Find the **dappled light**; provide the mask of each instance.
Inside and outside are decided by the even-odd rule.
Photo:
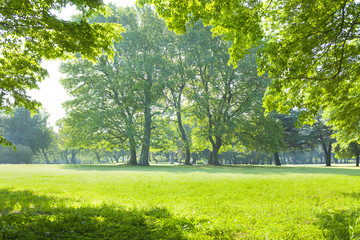
[[[296,0],[137,0],[131,0],[112,3],[107,0],[0,0],[0,239],[164,239],[175,240],[180,239],[360,239],[360,20],[360,0]],[[61,104],[64,113],[61,118],[54,115],[55,109],[45,109],[34,91],[43,88],[42,80],[58,82],[55,91],[63,91],[68,96],[64,102],[49,91],[44,102]],[[62,75],[55,77],[44,68],[46,61]],[[68,17],[60,16],[65,10]]]
[[[0,231],[0,238],[5,239],[109,239],[185,239],[183,235],[183,231],[192,231],[194,227],[191,221],[186,219],[176,219],[165,209],[160,208],[145,210],[129,209],[107,205],[101,205],[91,206],[91,204],[85,205],[78,204],[70,199],[42,196],[30,191],[15,191],[7,189],[0,189],[0,218],[1,222]]]

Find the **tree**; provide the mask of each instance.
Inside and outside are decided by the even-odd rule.
[[[74,99],[67,101],[64,105],[68,115],[65,117],[61,131],[66,135],[73,139],[72,144],[82,148],[101,148],[116,149],[120,147],[124,147],[124,143],[128,140],[128,147],[131,153],[129,164],[137,165],[136,154],[138,127],[135,117],[139,109],[134,90],[132,79],[125,76],[121,70],[121,60],[118,55],[114,58],[114,62],[110,62],[105,56],[101,57],[96,64],[80,58],[76,61],[63,64],[61,67],[63,73],[67,74],[67,78],[62,79],[62,85]]]
[[[358,101],[354,92],[358,92],[358,73],[353,70],[359,68],[358,56],[360,51],[358,40],[358,17],[360,13],[360,5],[354,1],[289,1],[282,7],[283,11],[278,17],[280,5],[271,9],[267,15],[271,23],[278,28],[281,26],[281,31],[279,35],[273,35],[262,53],[261,63],[260,67],[267,70],[275,80],[265,98],[265,103],[270,110],[275,108],[285,113],[289,108],[296,107],[300,109],[307,109],[301,118],[311,121],[320,110],[329,111],[329,117],[333,120],[326,123],[336,128],[342,128],[346,125],[351,126],[359,122],[352,114],[360,111],[356,105]],[[343,132],[345,137],[353,132],[346,127]],[[337,112],[338,108],[342,108],[342,111]]]
[[[190,54],[189,53],[189,43],[186,35],[184,36],[177,36],[173,34],[168,34],[168,38],[172,39],[171,40],[171,44],[165,49],[167,50],[166,55],[167,67],[165,70],[169,76],[166,82],[166,86],[164,94],[168,104],[175,110],[176,120],[180,137],[183,143],[183,147],[185,150],[185,165],[191,165],[190,160],[191,154],[190,150],[191,140],[188,135],[184,126],[184,112],[186,113],[183,108],[184,102],[184,95],[187,90],[190,81],[195,78],[196,74],[196,69],[193,67]]]
[[[46,112],[37,111],[39,113],[31,117],[31,112],[23,107],[15,109],[13,116],[5,119],[4,125],[5,129],[4,134],[13,144],[18,145],[26,146],[30,148],[34,154],[40,152],[43,154],[46,163],[50,163],[47,155],[47,151],[50,146],[54,140],[53,131],[50,127],[47,126],[47,120],[49,116]]]
[[[311,140],[320,145],[324,152],[326,166],[331,166],[331,156],[333,145],[335,141],[335,140],[332,135],[333,133],[332,129],[328,126],[326,126],[324,120],[318,116],[315,123],[311,126],[311,130],[309,134]]]
[[[243,141],[242,136],[247,131],[246,126],[250,126],[254,115],[258,116],[259,111],[263,113],[261,101],[267,85],[268,79],[257,75],[257,67],[255,55],[255,51],[245,56],[245,58],[237,63],[238,68],[234,69],[233,66],[228,66],[229,56],[226,50],[230,44],[219,37],[213,38],[209,27],[205,28],[201,23],[197,23],[193,28],[188,30],[187,37],[189,49],[188,53],[191,57],[192,65],[197,71],[195,78],[191,81],[187,97],[190,101],[192,115],[195,119],[198,126],[197,135],[210,143],[212,151],[209,156],[208,164],[215,165],[220,165],[218,157],[219,151],[223,146],[230,145],[235,135],[238,141]]]
[[[140,4],[147,3],[156,5],[156,12],[167,21],[168,27],[178,33],[183,33],[187,32],[186,25],[188,22],[192,25],[197,21],[201,20],[205,26],[213,26],[212,32],[216,35],[223,35],[225,40],[230,40],[232,43],[229,50],[231,58],[231,63],[236,66],[237,62],[253,48],[258,45],[259,41],[262,37],[261,23],[262,11],[260,11],[264,4],[258,0],[239,0],[235,1],[221,0],[198,1],[188,0],[181,1],[173,0],[138,0]]]
[[[331,126],[339,139],[351,135],[350,141],[360,141],[358,115],[360,108],[358,102],[360,54],[359,31],[360,2],[353,0],[330,1],[326,0],[315,1],[309,0],[297,0],[293,1],[271,0],[266,1],[254,0],[239,0],[235,1],[219,0],[200,1],[152,0],[143,0],[139,2],[154,3],[160,15],[165,18],[169,26],[179,32],[186,32],[185,26],[187,22],[193,23],[201,18],[206,25],[212,25],[214,33],[232,41],[232,45],[230,49],[232,63],[236,63],[252,46],[263,42],[264,46],[259,53],[259,60],[261,72],[266,71],[274,80],[267,92],[264,102],[269,112],[275,109],[282,113],[288,113],[292,108],[306,109],[299,118],[303,122],[310,122],[321,111],[326,112],[330,115],[327,124]]]
[[[72,54],[78,52],[89,59],[93,59],[104,51],[111,54],[112,50],[113,40],[118,41],[122,38],[120,34],[124,30],[119,24],[90,24],[86,21],[89,17],[100,12],[104,12],[106,8],[101,0],[97,1],[69,0],[37,0],[33,1],[25,0],[5,0],[0,2],[0,43],[1,47],[0,62],[0,109],[8,113],[12,112],[17,107],[24,106],[33,112],[40,106],[40,103],[31,99],[26,92],[29,89],[36,89],[38,82],[42,81],[47,73],[40,65],[43,59],[50,59],[67,58]],[[77,21],[66,21],[60,19],[52,12],[59,11],[69,4],[74,6],[82,12]],[[12,144],[0,136],[0,143],[9,146]]]
[[[335,147],[335,151],[336,155],[334,155],[338,158],[351,158],[355,157],[356,165],[358,168],[359,166],[359,162],[360,156],[359,158],[360,152],[360,147],[358,143],[356,142],[351,142],[345,147],[342,145],[337,144]]]
[[[274,152],[274,156],[276,165],[280,165],[279,151],[288,151],[292,153],[299,151],[303,151],[310,146],[309,138],[303,129],[304,129],[304,126],[301,127],[296,123],[300,113],[300,111],[292,109],[288,114],[278,114],[274,113],[270,114],[271,118],[279,122],[282,126],[281,130],[282,136],[283,141],[279,144],[276,152]]]
[[[116,8],[112,6],[114,14],[111,18],[100,17],[92,21],[122,21],[127,32],[122,35],[125,41],[115,44],[116,55],[114,61],[110,61],[108,56],[104,55],[98,58],[95,63],[82,59],[79,55],[78,60],[62,65],[62,71],[69,75],[63,82],[64,87],[75,98],[67,102],[65,106],[68,110],[68,116],[65,123],[70,135],[84,144],[96,143],[103,144],[100,140],[105,140],[116,148],[128,140],[131,157],[130,163],[136,164],[136,144],[141,141],[141,153],[138,165],[148,166],[149,153],[152,124],[152,118],[155,113],[153,109],[158,110],[162,107],[157,105],[162,96],[165,79],[161,70],[164,65],[164,47],[167,43],[164,36],[167,30],[164,22],[160,20],[154,11],[149,7],[141,8]]]

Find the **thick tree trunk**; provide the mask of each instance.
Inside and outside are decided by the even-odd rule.
[[[211,150],[208,157],[208,163],[206,164],[211,165],[213,164],[213,155]]]
[[[331,166],[331,156],[332,144],[331,141],[328,145],[327,147],[325,144],[322,144],[322,145],[324,152],[325,156],[325,160],[326,166]]]
[[[137,165],[136,152],[136,144],[133,138],[131,138],[129,139],[130,149],[130,158],[128,162],[129,165]]]
[[[76,157],[75,159],[77,151],[73,149],[71,152],[71,159],[70,160],[72,164],[76,164]]]
[[[141,150],[140,159],[138,165],[143,166],[149,166],[149,156],[150,158],[149,152],[151,133],[151,104],[150,89],[146,89],[145,92],[145,99],[144,120],[144,126],[142,143]]]
[[[280,158],[278,152],[275,152],[274,155],[274,159],[276,167],[277,166],[281,166],[281,163]]]
[[[222,143],[221,137],[215,137],[215,141],[211,138],[210,142],[212,143],[212,150],[210,154],[212,156],[210,157],[209,158],[208,164],[211,165],[217,166],[221,165],[219,161],[219,151],[221,147]]]
[[[101,163],[101,159],[100,155],[96,150],[95,152],[98,163]]]
[[[45,159],[46,164],[50,164],[50,162],[46,152],[45,149],[42,148],[41,150]]]

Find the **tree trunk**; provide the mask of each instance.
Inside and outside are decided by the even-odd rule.
[[[55,155],[53,151],[52,155],[54,160],[55,165],[57,162],[57,160]]]
[[[67,154],[67,150],[65,150],[63,154],[67,164],[71,164],[70,163],[67,156],[68,152]]]
[[[209,156],[210,163],[208,162],[209,166],[210,165],[218,166],[221,165],[219,161],[219,151],[221,147],[222,143],[221,137],[215,137],[215,142],[210,136],[212,145],[212,150],[210,154],[211,155],[211,159]]]
[[[149,152],[151,133],[151,99],[150,92],[151,84],[144,92],[145,96],[145,100],[144,119],[144,129],[141,150],[140,159],[138,165],[143,166],[149,166],[149,156],[150,158]],[[148,82],[151,83],[151,78],[148,77]]]
[[[325,156],[325,160],[326,166],[331,166],[331,150],[332,144],[331,141],[328,145],[327,147],[325,144],[322,144],[322,145],[324,152]]]
[[[152,156],[153,160],[157,163],[155,164],[158,164],[158,161],[155,157],[155,155],[152,151]]]
[[[125,150],[123,149],[121,150],[122,158],[122,163],[126,162],[125,161]]]
[[[212,165],[213,163],[213,155],[211,150],[208,157],[208,162],[207,163],[208,165]]]
[[[184,144],[186,154],[185,159],[185,165],[191,165],[190,160],[190,146],[188,138],[187,138],[185,130],[182,123],[182,119],[181,115],[180,106],[178,106],[177,113],[176,111],[178,127],[180,132],[181,138]]]
[[[136,144],[135,140],[132,135],[130,138],[129,136],[129,144],[130,154],[130,158],[128,162],[129,165],[137,165],[136,152]]]
[[[176,154],[172,151],[170,151],[170,164],[174,164],[174,154]]]
[[[76,164],[76,158],[75,158],[77,153],[81,150],[80,149],[76,150],[77,149],[73,149],[71,152],[71,159],[70,160],[72,164]]]
[[[77,152],[73,149],[71,153],[71,159],[70,160],[72,164],[76,164],[76,158],[75,160],[76,153]]]
[[[197,158],[198,160],[198,154],[196,153],[192,153],[192,164],[196,164]]]
[[[359,152],[360,152],[358,148],[358,143],[355,143],[355,147],[356,157],[356,167],[359,167]]]
[[[280,158],[278,152],[275,152],[274,155],[274,159],[276,167],[277,166],[281,166],[281,163]]]
[[[46,152],[45,149],[42,148],[41,150],[45,159],[46,164],[50,164],[50,162]]]
[[[99,152],[95,151],[96,156],[98,163],[101,163],[101,158]]]

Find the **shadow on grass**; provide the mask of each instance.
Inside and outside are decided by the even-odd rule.
[[[62,199],[40,196],[28,191],[11,191],[7,189],[0,189],[0,239],[186,239],[184,232],[195,229],[190,220],[184,219],[176,219],[165,209],[137,210],[132,210],[104,205],[98,207],[84,206],[80,206],[68,199]]]
[[[357,192],[353,193],[343,193],[344,196],[349,197],[360,199],[360,192]]]
[[[324,212],[318,215],[318,220],[317,224],[323,231],[324,235],[324,239],[360,239],[360,208],[353,210],[342,210],[330,211]]]
[[[153,165],[149,167],[121,165],[82,165],[63,165],[63,168],[84,171],[121,171],[152,172],[157,171],[161,172],[182,173],[180,174],[199,172],[215,174],[217,173],[240,174],[275,174],[279,175],[284,174],[326,174],[337,175],[360,176],[360,168],[342,167],[308,166],[310,165],[302,166],[263,166],[243,165],[239,165],[209,166],[206,165],[202,166],[182,166],[184,165],[176,166],[172,165],[166,166],[161,166]]]

